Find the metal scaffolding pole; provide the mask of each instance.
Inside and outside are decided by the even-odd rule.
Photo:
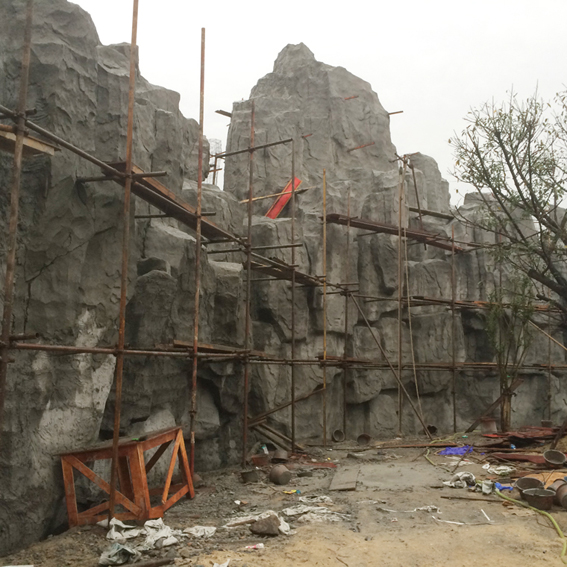
[[[400,172],[400,180],[398,190],[398,284],[398,376],[402,381],[403,355],[403,338],[402,315],[403,309],[402,296],[403,288],[402,251],[403,247],[402,240],[402,223],[403,217],[402,212],[404,204],[404,187],[407,164],[407,159],[404,155],[403,160],[403,167]],[[398,436],[402,436],[403,406],[404,400],[401,389],[398,387]]]
[[[457,431],[457,418],[456,395],[456,325],[456,312],[455,308],[456,298],[456,281],[455,258],[454,224],[452,226],[452,235],[451,272],[451,304],[452,326],[452,389],[453,429],[455,434]]]
[[[195,259],[195,290],[193,344],[193,356],[191,387],[190,426],[190,473],[194,475],[195,445],[195,430],[197,407],[198,336],[199,332],[201,263],[201,236],[202,203],[203,159],[204,119],[204,91],[205,69],[205,28],[201,29],[201,56],[200,79],[200,102],[199,125],[198,156],[198,172],[197,193]]]
[[[114,516],[116,497],[116,484],[118,473],[118,447],[120,432],[120,420],[122,397],[122,388],[125,341],[125,317],[127,297],[129,249],[130,231],[130,212],[131,204],[133,133],[135,94],[138,10],[138,0],[133,1],[132,33],[130,49],[130,60],[128,106],[127,138],[126,145],[126,174],[124,194],[122,247],[121,288],[119,312],[119,326],[118,345],[116,358],[115,381],[116,385],[112,455],[109,510],[109,520]]]
[[[552,384],[551,361],[551,340],[548,336],[548,361],[547,384],[547,419],[550,420],[552,419]],[[548,311],[548,332],[551,337],[551,315]]]
[[[346,438],[347,422],[347,387],[349,366],[347,362],[348,333],[349,319],[348,313],[349,301],[349,290],[345,288],[344,317],[344,341],[343,356],[344,362],[342,380],[342,394],[343,406],[342,410],[343,426],[343,432]],[[349,282],[350,274],[350,226],[351,204],[351,190],[349,185],[347,200],[347,213],[348,217],[346,239],[346,253],[345,276],[345,283]]]
[[[3,345],[0,349],[0,439],[2,435],[8,366],[9,360],[8,352],[12,319],[14,296],[14,286],[17,244],[17,236],[19,213],[19,203],[25,130],[25,117],[29,79],[29,74],[31,55],[31,38],[33,14],[33,0],[28,0],[26,7],[26,15],[22,61],[19,90],[16,127],[16,137],[13,164],[10,197],[10,208],[9,225],[6,246],[7,252],[1,341]]]
[[[296,284],[296,268],[295,241],[295,220],[296,206],[295,183],[295,143],[292,139],[291,146],[291,242],[292,246],[291,251],[291,263],[292,267],[291,280],[291,357],[291,448],[294,453],[296,446],[296,427],[295,416],[296,378],[295,373],[296,367],[295,362],[295,306]]]
[[[247,211],[248,215],[247,222],[247,237],[245,246],[246,252],[246,294],[245,317],[245,339],[244,348],[247,353],[250,347],[251,305],[252,240],[252,222],[253,190],[253,165],[254,151],[249,151],[249,180],[248,203]],[[243,417],[242,450],[242,466],[246,466],[247,454],[248,416],[248,396],[250,364],[248,353],[244,358],[244,366],[243,409],[244,413]],[[255,126],[255,103],[252,99],[251,104],[250,148],[254,148]]]
[[[322,398],[323,414],[323,446],[326,447],[327,443],[327,369],[326,365],[327,355],[327,234],[326,211],[326,171],[324,168],[323,173],[323,261],[323,394]]]

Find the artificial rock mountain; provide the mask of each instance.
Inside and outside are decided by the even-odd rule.
[[[288,45],[278,56],[273,70],[253,88],[256,145],[294,137],[295,174],[309,190],[297,197],[296,240],[304,244],[295,254],[301,272],[322,274],[322,173],[327,169],[328,211],[346,214],[349,194],[351,215],[396,225],[398,221],[398,171],[389,131],[389,116],[368,84],[344,69],[320,63],[305,45]],[[116,343],[120,278],[122,189],[111,183],[77,184],[77,177],[100,175],[94,166],[63,150],[53,158],[37,157],[24,161],[17,259],[14,333],[39,333],[44,343],[105,347]],[[114,356],[97,355],[55,356],[40,352],[17,352],[9,371],[5,421],[0,435],[0,554],[45,536],[65,524],[64,495],[58,453],[109,438],[112,430]],[[29,106],[38,110],[33,120],[104,161],[124,159],[128,81],[128,45],[102,46],[89,15],[67,0],[35,0]],[[126,331],[128,345],[143,348],[192,338],[195,241],[192,231],[170,219],[135,219],[133,215]],[[178,94],[150,84],[137,74],[133,161],[146,170],[168,170],[167,187],[192,204],[196,201],[198,124],[180,114]],[[390,299],[360,304],[390,360],[397,361],[397,237],[381,233],[357,239],[353,229],[347,266],[345,226],[328,225],[328,281],[359,283],[360,294]],[[125,360],[122,433],[135,435],[176,424],[188,428],[189,361],[139,357]],[[234,361],[199,365],[196,469],[206,470],[238,462],[241,451],[242,405],[242,366]],[[245,275],[240,254],[204,255],[202,262],[200,341],[242,347],[244,343]],[[390,369],[349,369],[346,385],[347,435],[393,436],[397,429],[397,386]],[[289,282],[253,283],[251,347],[283,358],[291,355],[291,292]],[[416,362],[450,362],[452,354],[451,312],[443,308],[427,306],[403,310],[403,359],[410,362],[412,348]],[[244,234],[246,206],[237,202],[247,197],[250,162],[247,154],[226,159],[224,191],[205,183],[202,208],[217,211],[213,221],[233,233]],[[349,304],[346,336],[344,297],[331,294],[327,305],[328,354],[384,361],[355,305]],[[404,294],[451,298],[451,252],[408,242]],[[15,108],[22,45],[24,1],[12,0],[0,3],[0,102]],[[323,303],[318,289],[298,288],[296,295],[296,357],[316,358],[323,350]],[[456,392],[458,429],[468,425],[500,393],[496,374],[459,371]],[[452,431],[451,372],[419,371],[416,376],[425,419],[442,431]],[[250,412],[253,416],[290,400],[290,371],[288,366],[253,365],[251,377]],[[495,263],[481,251],[456,256],[456,289],[458,299],[487,299],[495,284]],[[291,146],[287,144],[254,153],[254,195],[277,193],[291,177]],[[483,313],[458,311],[455,337],[457,361],[492,361]],[[431,157],[412,155],[421,207],[443,213],[450,212],[448,185]],[[545,416],[547,374],[532,372],[514,400],[514,424],[533,423]],[[252,232],[255,246],[285,244],[292,240],[288,208],[277,221],[264,217],[270,199],[255,203]],[[319,440],[322,434],[321,396],[317,395],[297,403],[297,428],[300,439]],[[227,145],[229,151],[249,146],[251,101],[234,104]],[[328,369],[328,433],[343,426],[342,368]],[[452,223],[459,241],[485,241],[491,237],[457,222],[425,216],[424,229],[450,236]],[[6,233],[12,156],[0,154],[0,231]],[[316,365],[296,367],[298,398],[322,386],[322,370]],[[269,417],[269,425],[289,435],[290,414],[288,408]],[[408,226],[416,226],[414,193],[409,189],[402,216]],[[419,433],[422,428],[406,403],[402,425],[406,434]],[[541,362],[537,354],[548,350],[547,339],[537,336],[526,362]],[[86,483],[77,483],[80,503],[91,503],[100,496]],[[558,372],[551,376],[553,399],[561,400],[566,389]],[[480,204],[470,196],[459,212],[472,216]],[[564,352],[552,344],[551,362],[565,364]],[[157,211],[136,198],[135,215]],[[416,393],[412,371],[402,376],[413,397]],[[5,271],[5,239],[0,240],[0,267]],[[290,262],[289,248],[269,253]],[[553,402],[553,415],[559,415],[562,403]]]

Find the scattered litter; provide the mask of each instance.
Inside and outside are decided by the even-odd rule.
[[[493,493],[496,489],[500,491],[507,490],[513,490],[513,486],[505,486],[499,483],[488,480],[484,480],[481,482],[476,484],[474,491],[481,492],[485,495],[489,495]]]
[[[469,445],[465,445],[461,447],[448,447],[439,452],[438,454],[443,456],[448,455],[456,455],[461,456],[473,451],[473,447]]]
[[[310,506],[301,504],[283,510],[283,512],[286,516],[293,517],[300,516],[297,522],[304,523],[326,521],[338,521],[341,519],[348,519],[348,516],[333,511],[323,506]]]
[[[130,547],[115,542],[101,554],[99,561],[99,565],[108,566],[125,564],[131,559],[137,559],[141,557],[141,553]]]
[[[434,516],[432,516],[433,519],[438,522],[446,523],[456,525],[466,525],[465,523],[461,522],[457,522],[453,521],[443,520],[439,519]]]
[[[229,559],[224,563],[220,564],[214,563],[213,567],[228,567],[230,562],[230,559]]]
[[[259,543],[254,545],[248,546],[246,546],[245,549],[255,550],[260,549],[264,549],[265,547],[266,546],[262,543]]]
[[[297,489],[293,489],[295,490],[285,491],[282,492],[285,494],[291,495],[294,494],[301,494],[301,491]]]
[[[482,508],[481,511],[486,518],[489,523],[493,523],[493,522],[488,516]]]
[[[514,471],[514,467],[506,466],[507,465],[494,466],[488,463],[481,467],[490,474],[495,474],[500,476],[504,476],[508,475]]]
[[[471,460],[461,457],[449,457],[448,461],[446,462],[440,463],[441,465],[445,465],[453,467],[457,467],[474,465],[475,463],[474,464]]]
[[[110,563],[100,563],[103,565],[119,565],[126,562],[129,556],[129,552],[139,555],[141,551],[147,551],[153,549],[159,549],[179,543],[180,539],[186,537],[180,530],[173,530],[160,519],[150,520],[146,521],[142,528],[127,525],[114,517],[109,523],[106,519],[97,523],[103,527],[111,526],[106,537],[110,540],[115,542],[119,547],[112,546],[103,553],[100,560],[114,561]],[[121,545],[127,540],[140,536],[145,534],[146,538],[145,541],[139,544],[128,547]],[[125,556],[126,560],[122,561]]]
[[[332,500],[329,496],[323,495],[316,496],[312,495],[314,496],[301,496],[299,499],[300,502],[308,504],[314,504],[319,503],[332,504]]]
[[[452,477],[450,481],[444,481],[443,484],[450,487],[455,488],[465,488],[468,486],[473,486],[475,483],[475,476],[469,472],[463,471],[457,473]]]
[[[119,543],[124,543],[127,539],[131,539],[136,537],[143,533],[143,529],[136,526],[131,526],[126,524],[115,518],[110,519],[110,529],[107,533],[106,538]],[[108,518],[97,523],[104,527],[108,527]]]
[[[161,518],[158,519],[145,521],[144,528],[146,535],[146,540],[140,545],[135,548],[139,550],[150,550],[155,548],[159,549],[179,543],[179,537],[186,537],[181,530],[173,530],[163,522]]]
[[[194,526],[194,527],[183,529],[183,533],[189,534],[195,537],[200,538],[208,538],[212,537],[215,533],[217,529],[216,527],[208,526]]]
[[[412,513],[416,512],[423,511],[431,513],[432,512],[436,513],[441,514],[441,511],[439,507],[432,505],[428,505],[426,506],[420,507],[410,510],[401,511],[393,510],[381,507],[377,507],[377,510],[390,513]]]
[[[297,523],[304,524],[311,523],[328,522],[337,522],[342,519],[339,514],[333,513],[329,514],[317,513],[313,512],[309,512],[304,514],[298,518]]]

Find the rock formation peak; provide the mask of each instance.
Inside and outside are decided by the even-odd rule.
[[[279,54],[274,64],[274,73],[283,74],[287,74],[300,66],[310,65],[317,62],[313,53],[303,42],[298,44],[287,44]]]

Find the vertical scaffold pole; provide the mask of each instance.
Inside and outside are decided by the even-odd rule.
[[[115,384],[115,401],[110,490],[109,509],[109,520],[114,516],[118,467],[118,448],[120,432],[120,424],[122,397],[122,390],[125,338],[125,317],[127,296],[130,229],[130,222],[133,150],[133,137],[137,44],[138,6],[138,0],[134,0],[133,5],[132,32],[130,51],[130,59],[129,82],[127,131],[126,150],[126,173],[124,194],[122,248],[121,281],[121,287],[119,313],[119,322],[118,345],[116,357]]]
[[[253,164],[254,152],[252,148],[254,147],[255,127],[255,103],[252,99],[251,104],[250,149],[249,156],[249,182],[247,218],[246,261],[246,300],[245,311],[244,366],[243,409],[244,413],[243,420],[242,449],[242,467],[246,466],[247,454],[248,422],[248,396],[250,364],[249,360],[250,340],[251,312],[251,281],[252,227],[253,185]]]
[[[346,246],[345,283],[344,322],[344,338],[343,361],[342,391],[343,407],[342,415],[343,419],[343,431],[346,438],[347,432],[347,393],[348,375],[349,367],[347,361],[349,314],[348,315],[349,301],[349,289],[348,287],[350,275],[350,234],[351,212],[351,190],[349,185],[347,200],[347,223]]]
[[[400,180],[398,190],[398,287],[398,376],[401,382],[403,377],[403,346],[402,341],[403,337],[402,328],[402,315],[403,311],[402,306],[402,293],[403,289],[402,252],[402,225],[403,217],[402,212],[404,204],[404,187],[407,164],[407,158],[403,157],[403,167],[400,171]],[[400,387],[398,389],[398,436],[402,436],[403,406],[404,398]]]
[[[291,297],[291,372],[291,444],[292,452],[295,452],[296,442],[296,413],[295,400],[296,396],[295,355],[295,307],[296,285],[296,270],[295,266],[296,262],[295,246],[295,225],[296,203],[295,178],[295,141],[292,139],[291,146],[291,241],[291,262],[292,266]]]
[[[452,226],[452,239],[451,262],[451,267],[452,271],[451,278],[451,287],[452,291],[451,302],[452,326],[452,395],[453,417],[453,429],[455,434],[457,431],[457,417],[456,394],[456,380],[457,376],[456,363],[456,281],[455,258],[455,248],[454,223]]]
[[[323,397],[323,446],[326,447],[327,443],[327,369],[326,365],[327,355],[327,233],[326,210],[326,171],[324,168],[323,173]]]
[[[193,355],[191,389],[190,424],[190,473],[194,475],[195,447],[195,432],[197,408],[197,382],[198,360],[198,342],[200,307],[201,252],[202,204],[203,160],[204,118],[204,92],[205,70],[205,28],[201,29],[201,56],[200,79],[200,100],[199,123],[198,160],[197,211],[195,254],[195,289],[194,312],[193,345]]]

